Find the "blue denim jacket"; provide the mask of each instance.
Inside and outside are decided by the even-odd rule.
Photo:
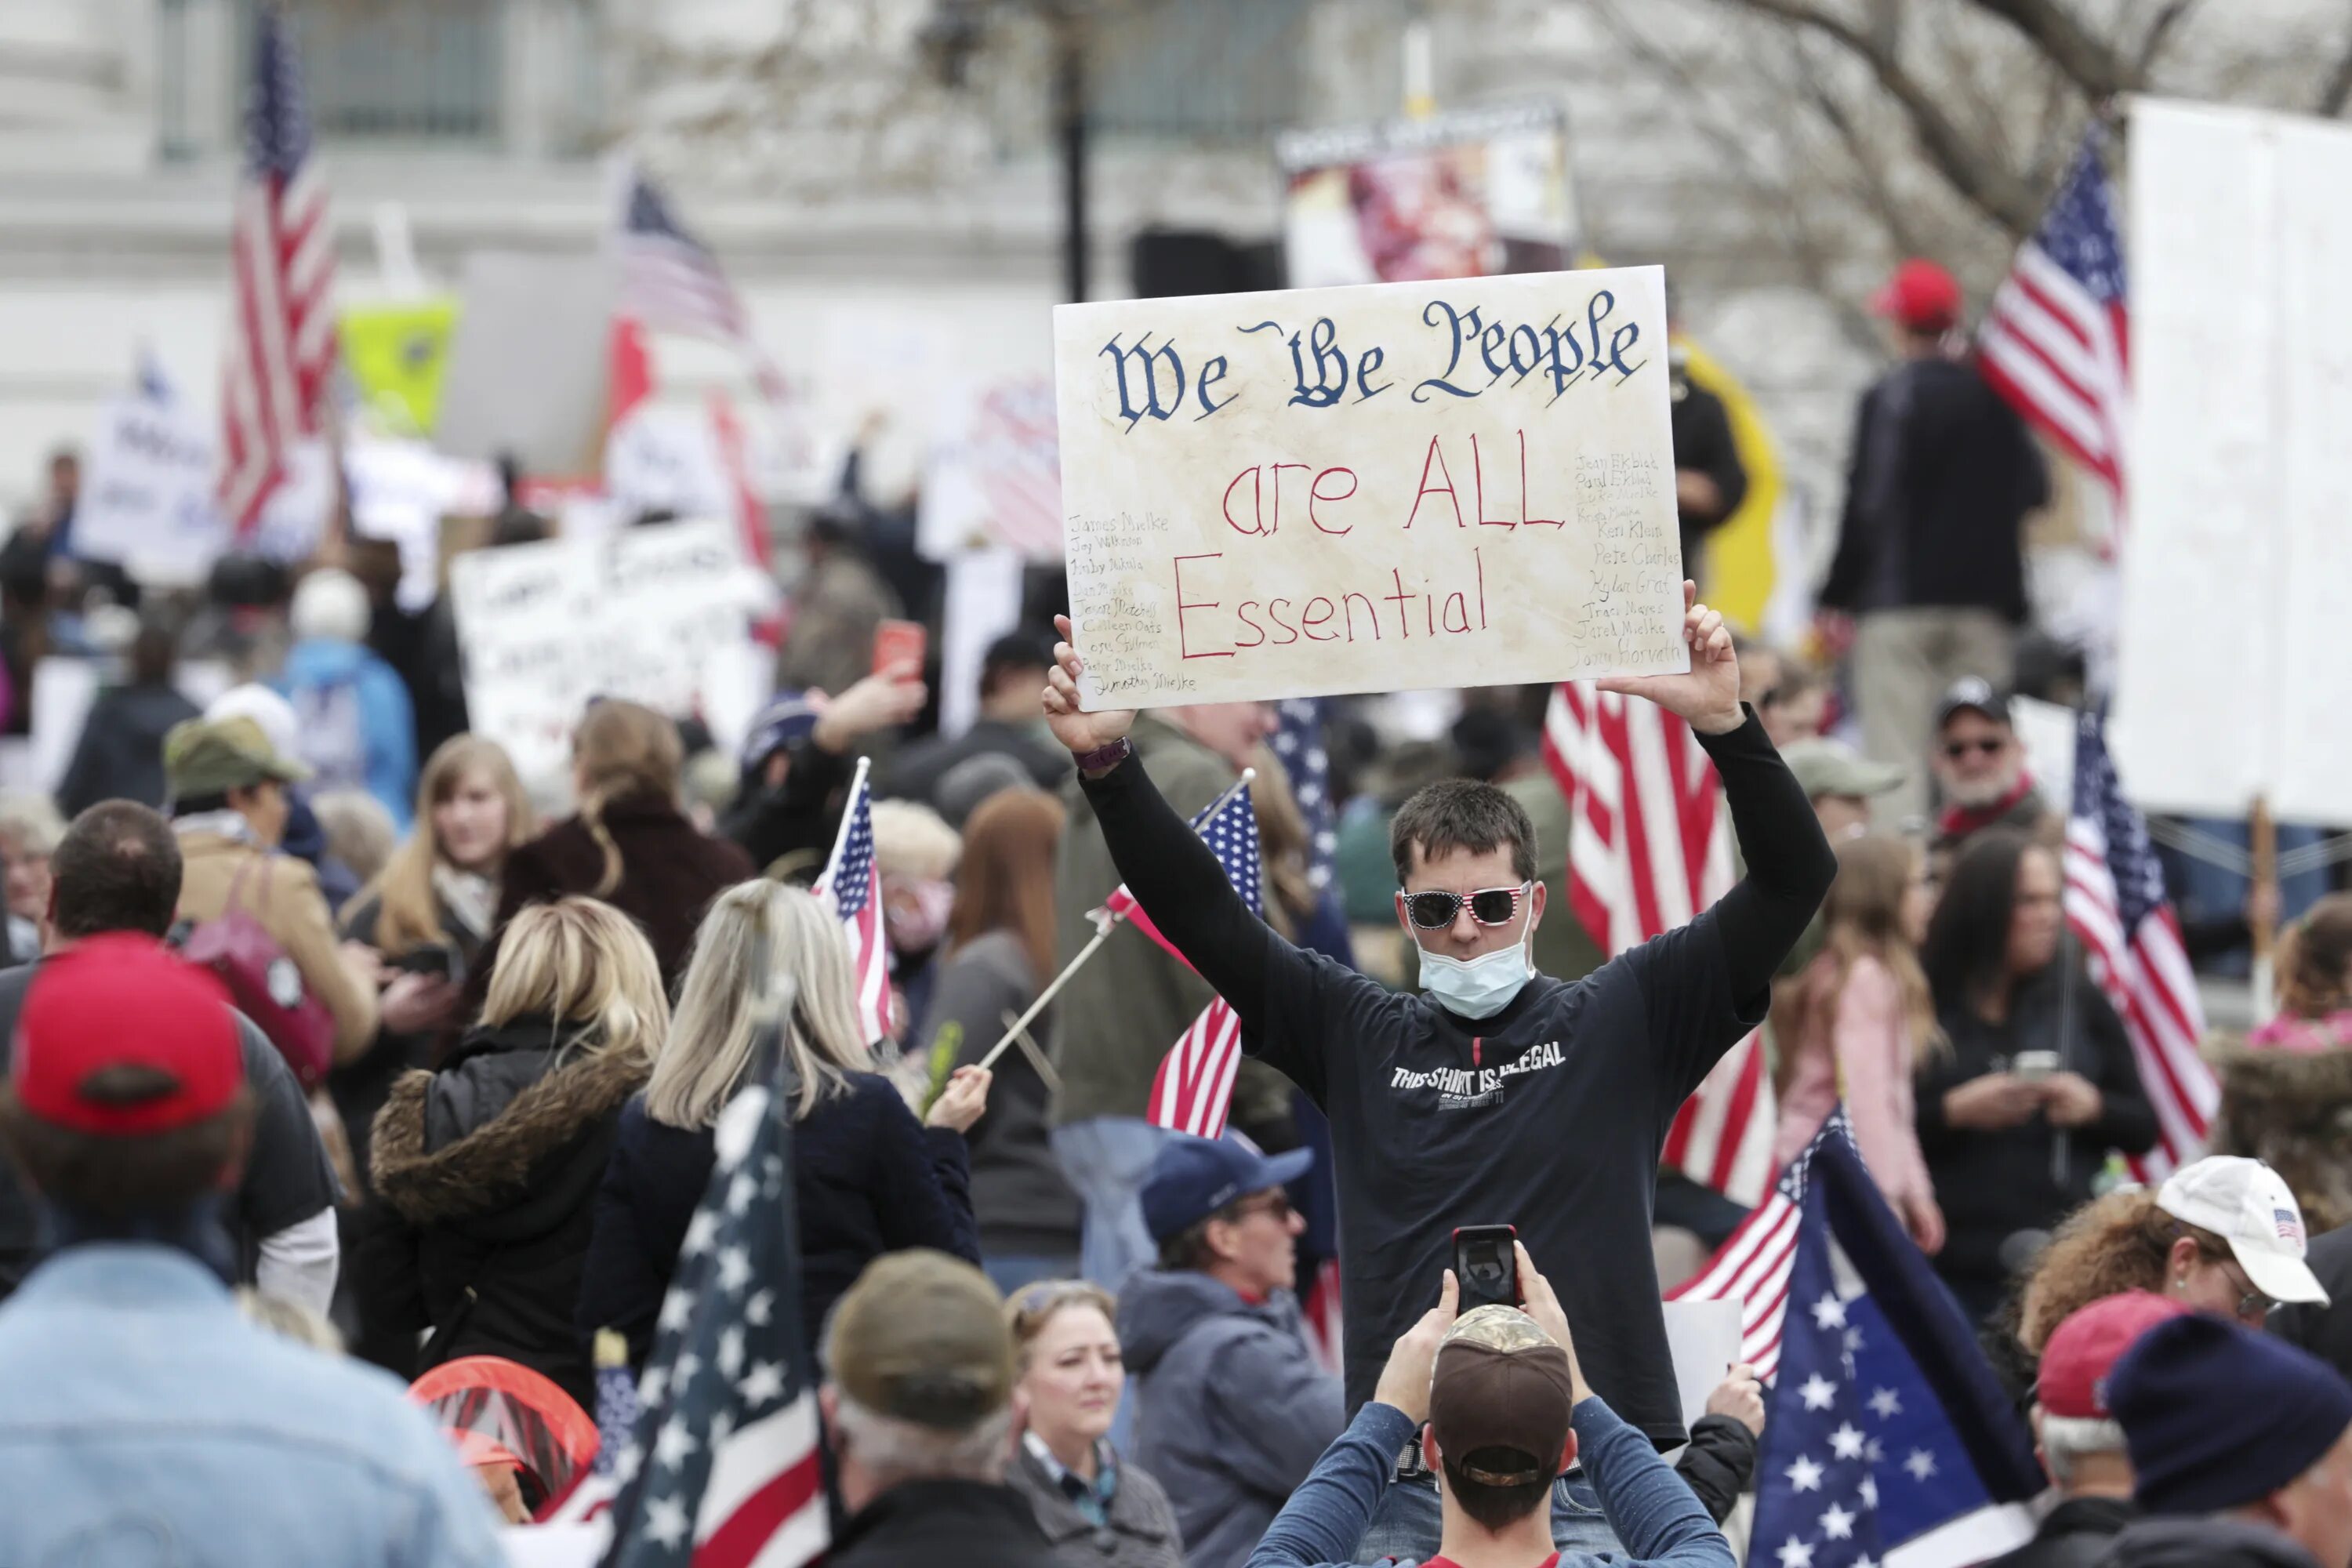
[[[283,1563],[312,1568],[504,1568],[495,1517],[479,1485],[393,1378],[257,1330],[242,1320],[217,1278],[184,1252],[154,1244],[90,1243],[65,1249],[40,1266],[0,1310],[0,1564],[138,1562],[211,1568]]]
[[[1736,1568],[1727,1542],[1690,1489],[1659,1456],[1648,1436],[1623,1422],[1597,1397],[1586,1397],[1571,1413],[1580,1458],[1612,1528],[1630,1553],[1626,1558],[1560,1554],[1558,1568]],[[1414,1437],[1415,1424],[1399,1409],[1368,1402],[1286,1503],[1248,1560],[1247,1568],[1334,1568],[1353,1563],[1355,1549],[1394,1469],[1398,1453]]]

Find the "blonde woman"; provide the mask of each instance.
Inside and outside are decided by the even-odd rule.
[[[634,1362],[642,1365],[676,1259],[714,1163],[713,1128],[724,1105],[761,1068],[751,1000],[780,979],[796,988],[782,1038],[799,1087],[791,1107],[805,1342],[816,1344],[828,1310],[876,1256],[909,1247],[929,1247],[979,1262],[963,1134],[985,1110],[990,1074],[974,1067],[957,1070],[920,1123],[890,1082],[876,1074],[856,1015],[854,973],[841,924],[806,891],[760,880],[727,889],[705,918],[680,994],[676,1019],[643,1095],[628,1102],[599,1198],[577,1322],[583,1337],[609,1327],[627,1336]]]
[[[463,976],[471,971],[488,936],[499,900],[500,874],[509,854],[536,833],[536,820],[510,759],[497,742],[467,733],[444,742],[428,759],[419,782],[414,830],[376,876],[341,912],[341,935],[377,955],[381,1027],[375,1046],[357,1061],[331,1076],[330,1085],[364,1172],[367,1132],[394,1079],[403,1071],[425,1066],[437,1031],[454,1020]]]
[[[1167,1492],[1150,1474],[1119,1458],[1108,1437],[1125,1386],[1125,1367],[1114,1321],[1114,1299],[1100,1287],[1084,1280],[1037,1281],[1014,1292],[1006,1302],[1006,1321],[1013,1342],[1017,1389],[1026,1401],[1024,1430],[1006,1481],[1028,1500],[1061,1568],[1183,1568],[1187,1555]]]
[[[1947,1047],[1917,952],[1934,907],[1922,850],[1908,839],[1883,834],[1846,839],[1837,849],[1838,873],[1823,907],[1825,944],[1797,981],[1784,1028],[1790,1056],[1774,1157],[1778,1169],[1804,1149],[1840,1099],[1847,1105],[1858,1146],[1877,1184],[1918,1246],[1932,1256],[1942,1247],[1945,1227],[1916,1136],[1913,1081],[1920,1060]]]
[[[676,985],[704,910],[722,889],[755,876],[755,868],[739,847],[698,832],[681,810],[682,749],[675,723],[649,708],[615,699],[593,702],[575,731],[572,752],[576,813],[513,851],[505,867],[499,913],[501,924],[528,904],[580,893],[604,900],[638,922],[652,943],[665,988]]]
[[[363,1321],[372,1331],[432,1331],[418,1359],[420,1371],[468,1353],[502,1355],[549,1376],[584,1406],[593,1404],[593,1369],[572,1327],[597,1191],[625,1103],[646,1080],[670,1022],[652,950],[637,926],[612,907],[576,896],[521,911],[505,933],[480,1022],[436,1070],[411,1072],[396,1083],[374,1126],[372,1168],[379,1201],[353,1258]]]

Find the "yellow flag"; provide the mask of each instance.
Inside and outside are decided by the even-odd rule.
[[[460,306],[453,295],[426,300],[345,308],[338,323],[344,363],[375,427],[390,436],[425,437],[432,434],[437,416],[441,387]]]

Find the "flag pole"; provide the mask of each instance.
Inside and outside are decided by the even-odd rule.
[[[1072,959],[976,1065],[988,1069],[1046,1006],[1078,969],[1098,951],[1119,923],[1120,917],[1113,915],[1100,919],[1097,933]],[[1201,816],[1202,821],[1210,820],[1255,779],[1257,770],[1245,767],[1234,784],[1223,792]]]
[[[854,811],[845,810],[833,844],[820,874],[819,881],[825,881],[838,863],[851,828]],[[854,803],[861,787],[866,784],[870,767],[870,758],[861,755],[858,759],[845,799]],[[868,896],[879,897],[877,888]],[[832,895],[829,884],[826,894]]]
[[[2252,916],[2249,921],[2252,955],[2251,976],[2252,1016],[2257,1025],[2267,1021],[2273,1016],[2274,995],[2273,972],[2275,954],[2277,917],[2280,907],[2276,825],[2265,794],[2255,795],[2250,814],[2251,881],[2249,903]]]

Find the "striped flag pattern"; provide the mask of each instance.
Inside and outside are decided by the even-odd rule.
[[[1730,889],[1734,879],[1729,818],[1714,770],[1688,725],[1651,702],[1598,691],[1587,681],[1558,686],[1547,715],[1543,756],[1570,805],[1569,892],[1576,915],[1599,946],[1612,956],[1687,921]],[[1760,1036],[1752,1033],[1726,1054],[1678,1112],[1664,1148],[1664,1162],[1741,1203],[1756,1203],[1769,1181],[1775,1112]]]
[[[1215,995],[1167,1055],[1154,1076],[1148,1120],[1156,1126],[1212,1139],[1221,1136],[1225,1127],[1233,1086],[1242,1055],[1240,1019],[1223,997]],[[1260,842],[1250,791],[1245,783],[1213,808],[1195,828],[1213,850],[1228,879],[1254,914],[1263,917]],[[1146,927],[1155,940],[1168,945],[1154,927]]]
[[[2128,410],[2128,331],[2124,260],[2111,188],[2099,158],[2099,132],[2092,130],[2038,228],[2021,246],[1979,331],[1978,363],[1988,382],[2031,424],[2098,479],[2114,499],[2116,517],[2123,516],[2125,442]]]
[[[234,313],[225,378],[220,506],[241,539],[257,529],[265,504],[286,478],[288,447],[319,430],[318,410],[338,352],[331,297],[336,262],[326,192],[311,151],[311,138],[294,47],[276,5],[264,5],[255,16],[256,60],[245,125],[245,159],[234,201],[231,237]]]
[[[2142,1083],[2158,1115],[2158,1142],[2130,1163],[2141,1181],[2159,1181],[2176,1168],[2200,1157],[2221,1097],[2217,1080],[2197,1050],[2205,1030],[2201,1002],[2144,818],[2126,799],[2105,744],[2102,717],[2095,710],[2080,716],[2064,858],[2064,910],[2069,926],[2085,948],[2090,973],[2125,1023]]]
[[[1788,1295],[1801,1228],[1801,1212],[1798,1198],[1799,1182],[1792,1166],[1761,1205],[1753,1209],[1696,1276],[1667,1293],[1667,1300],[1736,1300],[1741,1304],[1741,1341],[1738,1359],[1756,1367],[1760,1379],[1769,1383],[1777,1372]]]
[[[860,758],[853,781],[847,807],[828,861],[811,891],[830,902],[847,931],[856,984],[858,1013],[870,1044],[889,1037],[892,1008],[888,947],[884,924],[882,904],[876,883],[868,759]]]
[[[787,391],[781,373],[754,337],[747,311],[711,249],[677,221],[662,192],[634,169],[625,179],[616,249],[619,265],[620,313],[641,321],[647,328],[701,338],[736,348],[750,362],[764,396],[781,402]]]

